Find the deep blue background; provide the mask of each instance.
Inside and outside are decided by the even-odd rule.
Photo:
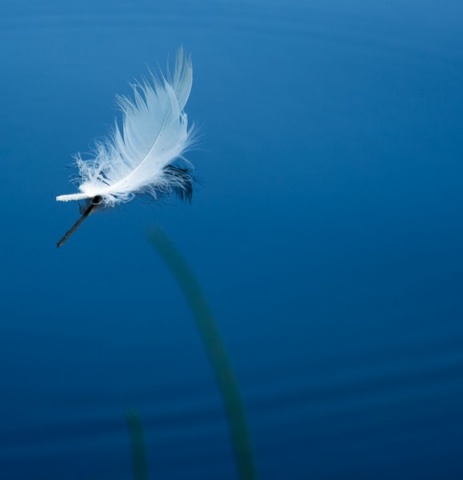
[[[439,0],[343,1],[330,0],[168,1],[116,0],[38,1],[2,0],[0,7],[1,110],[0,187],[2,233],[0,240],[0,478],[11,480],[131,478],[130,444],[123,415],[136,408],[144,421],[152,479],[234,479],[235,473],[221,401],[194,322],[169,271],[143,235],[144,228],[159,223],[188,259],[213,308],[246,402],[259,474],[262,479],[463,479],[463,2]],[[192,207],[171,198],[158,206],[143,200],[92,217],[60,251],[54,244],[78,216],[77,205],[55,203],[55,195],[71,192],[72,154],[90,151],[93,139],[107,135],[116,114],[114,95],[130,93],[129,82],[165,65],[181,44],[193,56],[194,84],[187,110],[190,119],[200,126],[201,143],[189,156],[199,180]]]

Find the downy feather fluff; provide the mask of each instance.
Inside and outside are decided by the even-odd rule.
[[[183,111],[192,87],[192,61],[181,49],[177,55],[174,74],[159,79],[151,74],[150,83],[146,80],[133,86],[133,99],[125,97],[118,97],[118,104],[123,114],[121,129],[116,123],[112,136],[97,145],[93,158],[84,161],[78,154],[76,161],[79,171],[79,193],[56,196],[56,201],[86,200],[105,207],[111,207],[130,200],[137,194],[149,193],[155,198],[164,193],[177,192],[182,199],[191,197],[192,180],[187,168],[180,168],[170,164],[181,157],[192,142],[192,129],[188,127],[187,114]]]

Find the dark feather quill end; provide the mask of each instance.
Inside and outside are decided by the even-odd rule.
[[[97,209],[101,202],[101,196],[97,196],[87,200],[85,206],[80,208],[81,216],[69,230],[65,234],[57,243],[57,247],[60,248],[79,227],[86,218]]]

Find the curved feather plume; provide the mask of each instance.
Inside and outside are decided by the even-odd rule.
[[[122,128],[116,124],[112,137],[97,145],[94,158],[85,161],[78,155],[76,160],[80,176],[79,193],[56,196],[57,201],[88,200],[98,199],[98,204],[107,207],[131,200],[135,194],[147,193],[157,198],[160,193],[176,191],[183,198],[189,198],[191,194],[191,178],[186,169],[173,166],[172,162],[181,157],[192,141],[192,128],[188,129],[187,116],[184,109],[192,88],[192,67],[191,60],[181,49],[177,55],[174,73],[168,78],[158,79],[152,75],[151,82],[146,81],[136,84],[133,88],[133,99],[118,96],[118,103],[123,113]]]

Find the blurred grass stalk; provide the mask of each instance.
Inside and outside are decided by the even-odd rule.
[[[126,415],[126,419],[131,441],[133,470],[133,480],[148,480],[148,468],[147,459],[146,444],[144,439],[142,423],[138,413],[134,410]]]
[[[247,425],[245,411],[237,382],[211,311],[202,292],[200,285],[186,261],[172,242],[159,226],[148,231],[148,240],[154,246],[173,274],[181,289],[196,322],[198,330],[202,339],[218,384],[222,396],[230,430],[231,438],[238,473],[240,480],[256,480],[257,476],[254,463],[250,438]]]

